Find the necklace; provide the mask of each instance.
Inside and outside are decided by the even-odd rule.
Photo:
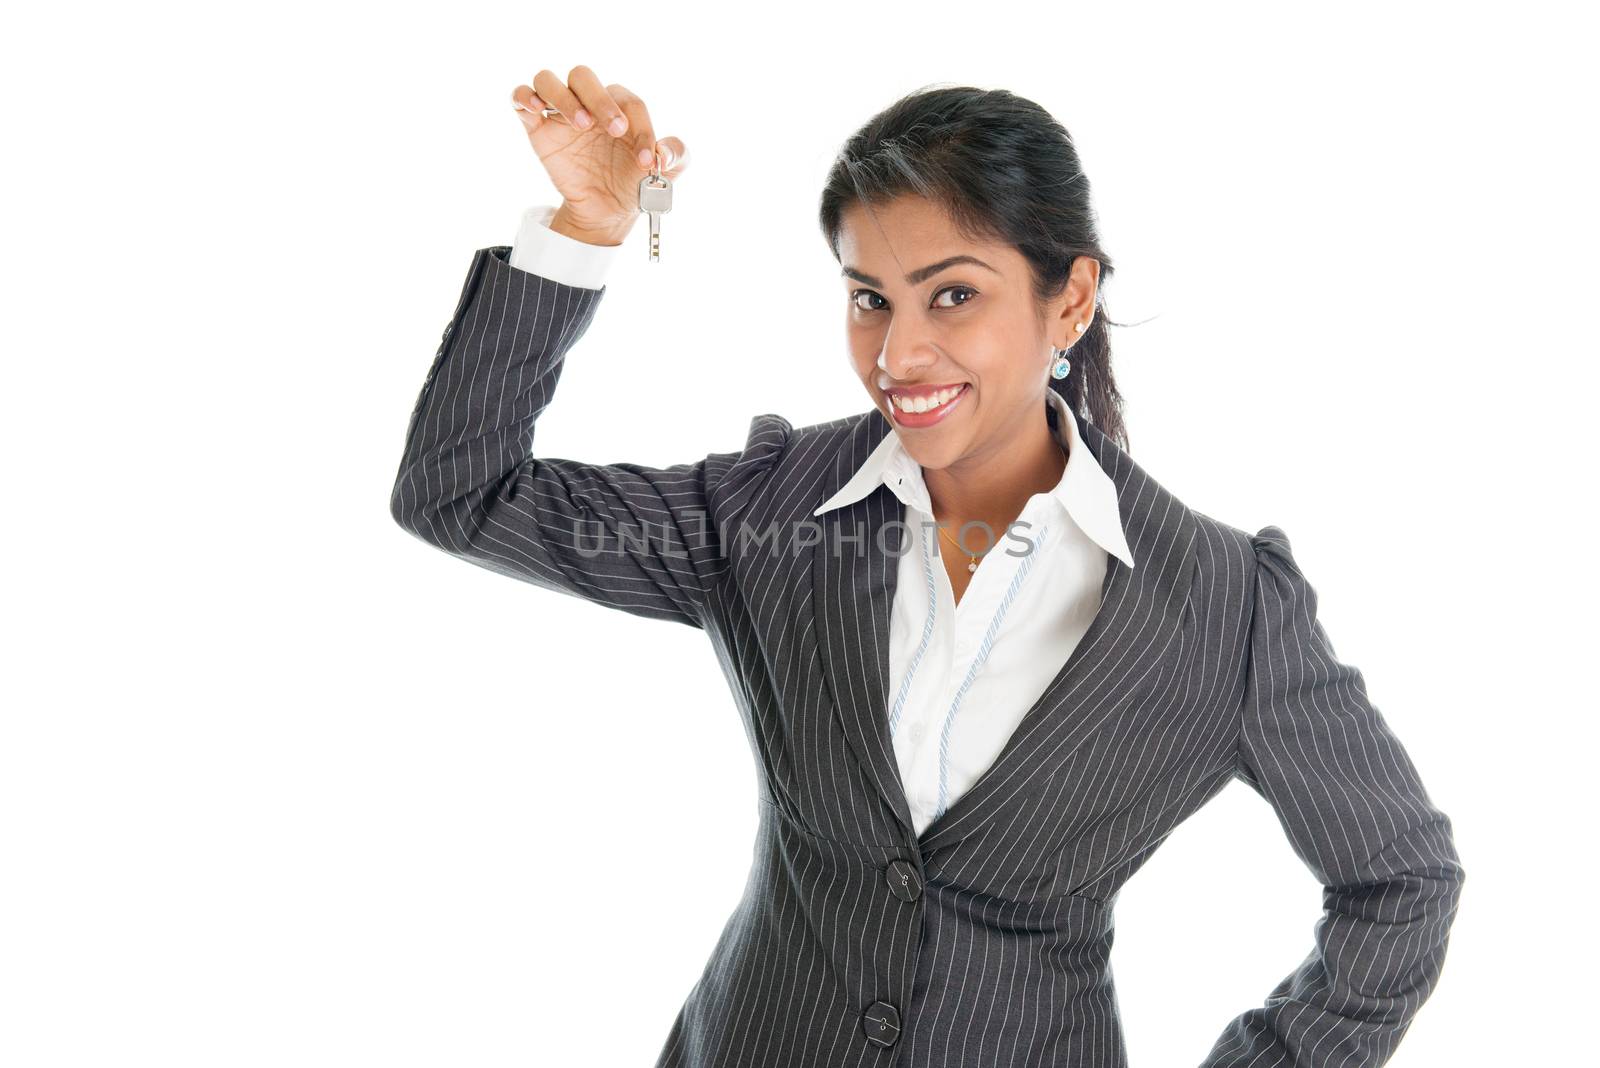
[[[936,527],[942,535],[949,539],[958,549],[970,556],[970,562],[967,569],[971,573],[975,573],[978,565],[980,555],[987,555],[988,550],[983,554],[974,555],[968,552],[945,531],[942,525],[937,525]]]

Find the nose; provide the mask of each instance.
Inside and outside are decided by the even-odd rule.
[[[877,366],[895,382],[915,381],[922,377],[926,369],[934,365],[938,360],[937,349],[924,337],[911,337],[905,329],[897,331],[891,328],[886,334],[877,361]]]

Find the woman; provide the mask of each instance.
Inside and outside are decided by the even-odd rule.
[[[852,358],[873,410],[799,429],[774,413],[754,417],[744,449],[668,468],[536,458],[531,444],[564,362],[598,307],[604,263],[638,220],[638,185],[657,159],[677,178],[688,159],[678,139],[657,140],[641,98],[579,66],[565,81],[544,70],[512,100],[564,203],[530,215],[515,246],[479,249],[411,419],[392,502],[394,519],[427,542],[488,569],[628,612],[705,629],[723,663],[759,763],[760,831],[747,889],[666,1039],[659,1066],[899,1064],[1124,1066],[1126,1057],[1109,966],[1116,894],[1171,831],[1237,776],[1272,804],[1294,849],[1325,886],[1325,912],[1305,962],[1220,1034],[1203,1065],[1381,1065],[1392,1053],[1440,974],[1464,876],[1447,816],[1431,803],[1413,764],[1317,621],[1315,593],[1275,525],[1251,535],[1184,506],[1128,458],[1099,285],[1111,275],[1070,136],[1040,107],[1006,92],[949,87],[914,93],[876,116],[845,145],[822,193],[821,226],[841,267]]]

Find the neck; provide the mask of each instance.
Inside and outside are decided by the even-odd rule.
[[[998,441],[948,467],[936,470],[922,469],[936,520],[974,556],[1002,542],[1009,528],[1033,494],[1051,491],[1061,480],[1068,459],[1064,448],[1055,438],[1043,416],[1002,441]],[[975,522],[984,525],[960,530],[962,524]]]

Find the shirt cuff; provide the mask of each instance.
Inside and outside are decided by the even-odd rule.
[[[511,267],[571,286],[594,289],[602,289],[605,275],[621,246],[604,246],[587,243],[554,231],[548,226],[558,208],[550,205],[537,205],[526,209],[509,258]]]

